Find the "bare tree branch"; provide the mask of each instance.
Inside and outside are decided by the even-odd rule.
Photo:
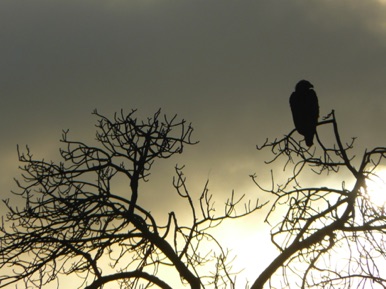
[[[354,156],[350,157],[348,153],[353,147],[353,142],[344,145],[341,140],[334,111],[317,126],[332,126],[336,144],[331,146],[323,144],[319,135],[317,136],[319,148],[306,149],[292,137],[294,130],[282,139],[271,142],[266,141],[258,150],[270,149],[274,156],[268,163],[276,162],[283,157],[285,161],[285,169],[292,167],[292,176],[283,184],[275,184],[274,178],[270,189],[262,188],[255,174],[251,176],[256,185],[261,189],[273,195],[275,199],[268,214],[266,221],[271,224],[275,209],[280,206],[287,209],[284,217],[272,228],[271,235],[272,241],[279,250],[279,254],[257,278],[251,288],[256,289],[272,283],[278,278],[283,280],[282,287],[307,288],[333,288],[337,287],[342,288],[372,288],[377,284],[386,287],[385,271],[380,269],[386,262],[386,247],[384,242],[386,222],[385,207],[378,207],[368,198],[366,180],[375,172],[385,157],[386,148],[379,147],[365,153],[358,169],[353,164]],[[346,189],[343,180],[341,188],[321,187],[302,187],[299,181],[307,167],[320,176],[328,176],[332,173],[338,174],[340,169],[346,168],[351,173],[353,185],[351,189]],[[340,257],[346,255],[346,264],[342,265],[341,257],[337,258],[338,253]],[[282,278],[274,274],[280,270]]]
[[[178,197],[186,201],[191,214],[191,224],[180,224],[176,212],[166,212],[169,216],[166,225],[159,224],[153,215],[137,201],[141,183],[149,180],[150,171],[155,160],[166,159],[183,152],[184,146],[196,144],[191,137],[193,130],[191,125],[174,117],[161,116],[160,110],[144,121],[137,120],[134,110],[126,115],[122,111],[110,119],[94,111],[98,118],[96,138],[97,146],[91,146],[83,142],[70,140],[67,131],[63,131],[62,142],[64,146],[60,151],[62,162],[58,163],[35,159],[28,148],[23,152],[18,148],[19,160],[22,164],[22,181],[17,181],[19,190],[13,193],[24,200],[24,207],[13,207],[9,200],[3,201],[8,209],[7,217],[2,220],[0,246],[0,271],[11,267],[13,272],[0,274],[0,288],[23,281],[26,287],[43,288],[54,280],[60,280],[60,275],[73,275],[82,281],[78,288],[102,288],[105,284],[113,282],[121,288],[147,288],[155,285],[162,288],[171,288],[167,276],[158,274],[161,268],[175,271],[181,277],[181,283],[197,289],[203,286],[219,287],[233,284],[231,268],[228,262],[228,253],[209,231],[225,219],[241,217],[253,213],[261,207],[257,202],[255,207],[250,206],[242,215],[235,214],[235,206],[242,200],[235,200],[233,195],[225,206],[225,215],[215,216],[212,203],[206,184],[199,199],[194,201],[187,187],[182,167],[176,167],[176,175],[173,184]],[[114,192],[116,178],[127,188],[125,193]],[[200,252],[208,246],[216,250],[205,255]],[[215,268],[211,274],[202,274],[202,268]]]

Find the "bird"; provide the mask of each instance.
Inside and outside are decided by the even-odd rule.
[[[291,94],[290,99],[290,105],[295,126],[298,133],[304,136],[306,144],[309,147],[313,145],[313,140],[316,133],[316,127],[318,122],[319,114],[319,107],[317,95],[313,89],[313,85],[309,81],[305,80],[300,80],[295,87],[295,91]]]

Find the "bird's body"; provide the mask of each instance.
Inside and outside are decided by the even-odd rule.
[[[316,132],[316,127],[318,122],[319,112],[319,108],[317,95],[313,89],[313,85],[309,82],[305,80],[300,80],[297,84],[294,91],[290,97],[290,105],[292,112],[293,119],[296,129],[299,133],[305,137],[305,141],[307,146],[313,146],[313,139]]]

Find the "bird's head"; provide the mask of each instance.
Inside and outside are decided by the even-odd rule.
[[[310,89],[314,87],[313,86],[309,81],[305,80],[303,80],[299,81],[296,85],[295,90],[298,91],[305,91]]]

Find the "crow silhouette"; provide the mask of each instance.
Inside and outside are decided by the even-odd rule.
[[[296,129],[299,133],[305,137],[305,141],[307,146],[313,146],[313,139],[316,132],[316,127],[318,122],[319,112],[319,107],[317,95],[313,89],[313,85],[309,81],[305,80],[301,80],[296,84],[295,91],[291,94],[290,99],[290,105],[292,113],[293,119]]]

